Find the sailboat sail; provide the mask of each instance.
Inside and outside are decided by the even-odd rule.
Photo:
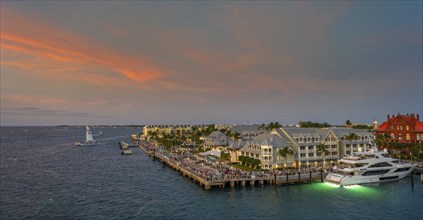
[[[89,127],[87,125],[86,127],[86,142],[90,142],[94,141],[92,132],[91,131]]]

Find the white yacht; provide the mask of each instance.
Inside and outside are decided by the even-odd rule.
[[[84,142],[77,142],[76,141],[75,146],[86,146],[95,145],[97,144],[96,140],[93,139],[93,135],[89,127],[87,125],[86,127],[86,141]]]
[[[401,179],[410,174],[416,165],[411,163],[404,162],[387,156],[388,153],[386,149],[383,151],[379,151],[372,149],[367,152],[356,152],[351,156],[344,157],[340,160],[340,164],[334,167],[332,172],[327,175],[325,179],[326,181],[342,185],[349,185],[373,183],[377,183]]]

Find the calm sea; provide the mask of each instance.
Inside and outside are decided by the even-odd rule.
[[[84,127],[1,127],[1,158],[0,219],[7,219],[195,219],[419,219],[423,219],[423,186],[420,182],[420,176],[414,176],[414,187],[411,186],[411,177],[400,181],[373,186],[345,187],[334,187],[325,183],[284,186],[259,186],[205,190],[196,184],[148,157],[137,148],[133,148],[133,156],[122,156],[117,143],[122,140],[129,141],[130,133],[138,133],[140,129],[114,128],[93,128],[93,133],[97,135],[101,129],[104,135],[94,137],[102,144],[89,147],[77,147],[72,144],[77,140],[83,139],[85,134]]]

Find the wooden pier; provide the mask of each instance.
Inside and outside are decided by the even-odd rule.
[[[141,150],[154,159],[158,160],[165,165],[178,172],[189,179],[193,180],[194,182],[198,183],[207,190],[211,189],[213,187],[217,187],[222,188],[227,186],[232,187],[240,187],[259,185],[285,185],[314,182],[323,180],[327,174],[322,172],[320,173],[298,173],[294,175],[280,175],[270,174],[258,175],[247,177],[243,177],[235,175],[229,177],[225,177],[218,180],[208,180],[187,168],[180,166],[180,162],[172,160],[161,154],[152,150],[148,150],[143,147],[138,145]]]

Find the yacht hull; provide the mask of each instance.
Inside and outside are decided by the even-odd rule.
[[[341,185],[342,186],[351,185],[366,184],[377,183],[393,181],[405,178],[406,177],[411,173],[413,169],[411,169],[407,171],[399,172],[387,173],[382,175],[364,176],[355,176],[345,175],[337,173],[330,173],[326,176],[325,181]]]

